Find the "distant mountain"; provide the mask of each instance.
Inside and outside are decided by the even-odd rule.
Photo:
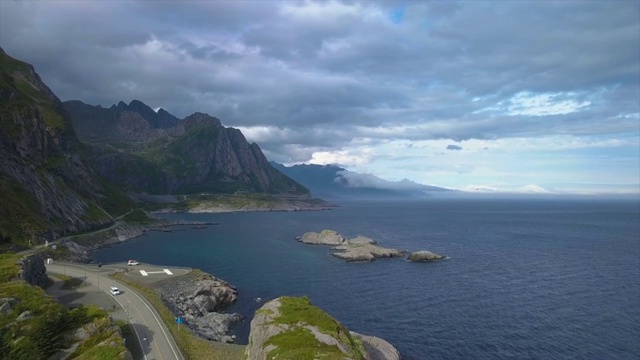
[[[341,167],[334,165],[325,165],[305,164],[288,167],[275,162],[270,162],[274,167],[311,190],[312,195],[328,199],[407,199],[428,197],[433,192],[449,191],[449,189],[416,183],[408,180],[396,181],[388,181],[369,174],[362,174],[355,172],[351,172]]]
[[[249,144],[239,129],[223,127],[219,119],[203,113],[195,113],[181,120],[161,109],[157,113],[140,101],[134,100],[128,105],[122,102],[109,108],[88,105],[78,101],[66,101],[64,105],[81,140],[92,145],[91,164],[99,174],[113,182],[133,191],[141,191],[154,194],[187,194],[203,192],[222,193],[246,192],[291,195],[309,195],[307,189],[271,166],[257,144]]]
[[[61,102],[43,82],[32,66],[9,56],[0,48],[0,197],[0,241],[22,241],[31,233],[39,234],[49,232],[61,234],[86,230],[112,223],[112,218],[101,208],[107,204],[104,185],[93,173],[82,154],[82,148],[71,125],[70,119]]]

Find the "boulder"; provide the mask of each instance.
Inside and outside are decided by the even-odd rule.
[[[407,259],[408,260],[412,262],[424,262],[440,260],[445,258],[445,256],[437,254],[427,251],[418,251],[410,253]]]
[[[20,279],[25,281],[31,285],[39,286],[43,288],[46,286],[48,279],[46,272],[46,268],[44,264],[44,260],[40,256],[36,255],[32,255],[21,258],[19,261],[18,259],[18,264],[21,268],[18,275]]]
[[[320,233],[312,232],[307,232],[297,240],[305,244],[326,245],[340,245],[347,239],[337,232],[333,230],[324,230]]]
[[[191,296],[193,297],[193,305],[199,310],[201,314],[206,314],[218,310],[234,303],[237,299],[237,289],[226,282],[215,279],[217,280],[202,280],[197,282],[197,286],[198,286]]]

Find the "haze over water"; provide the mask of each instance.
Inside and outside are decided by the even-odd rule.
[[[385,338],[399,349],[404,359],[487,359],[506,358],[529,359],[637,359],[640,354],[640,234],[640,205],[637,201],[559,200],[463,200],[458,199],[408,202],[372,202],[348,203],[333,211],[284,213],[171,214],[166,218],[215,221],[219,224],[200,231],[186,226],[172,233],[157,232],[95,253],[96,261],[109,262],[135,258],[143,262],[199,268],[238,286],[240,300],[232,310],[250,316],[238,330],[239,342],[246,343],[250,318],[260,304],[253,300],[259,296],[266,300],[283,295],[308,295],[312,301],[352,330]],[[428,250],[449,256],[445,261],[417,264],[398,259],[381,259],[371,263],[351,264],[329,256],[329,247],[300,244],[293,239],[307,231],[318,231],[331,228],[349,237],[364,235],[377,240],[381,246],[412,250]]]

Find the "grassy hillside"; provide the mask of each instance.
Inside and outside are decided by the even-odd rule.
[[[124,359],[126,350],[119,328],[112,323],[107,313],[99,308],[92,306],[80,306],[70,311],[45,294],[44,290],[15,279],[20,269],[16,262],[20,256],[13,254],[0,254],[0,304],[5,311],[0,312],[0,353],[8,359],[21,360],[47,359],[61,350],[67,349],[76,344],[80,345],[72,352],[69,359]],[[85,328],[86,337],[79,339],[72,335],[80,328]]]

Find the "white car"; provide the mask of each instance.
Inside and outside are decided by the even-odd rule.
[[[115,296],[121,294],[121,291],[116,287],[110,287],[110,293]]]
[[[127,264],[128,266],[132,266],[139,265],[139,262],[136,260],[129,260]]]

